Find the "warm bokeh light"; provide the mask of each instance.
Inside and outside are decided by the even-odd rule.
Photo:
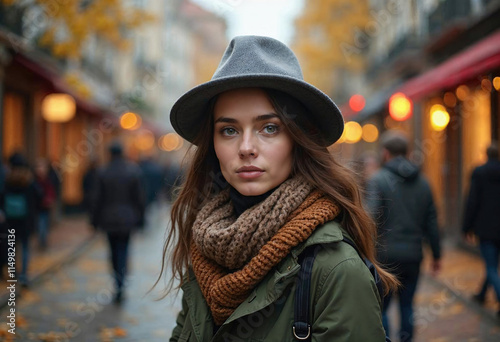
[[[371,143],[371,142],[375,142],[378,138],[379,134],[379,130],[378,129],[375,125],[371,124],[365,124],[362,128],[362,137],[364,141]]]
[[[494,88],[498,91],[500,91],[500,76],[499,78],[498,76],[493,79],[493,84]]]
[[[430,112],[431,124],[432,128],[436,131],[441,131],[445,129],[449,123],[450,119],[450,117],[444,106],[443,106],[439,104],[436,104],[431,107]]]
[[[352,110],[356,112],[358,112],[362,110],[365,106],[366,101],[365,100],[363,96],[358,94],[354,94],[349,100],[349,105]]]
[[[469,95],[470,92],[468,87],[465,85],[459,85],[461,86],[457,87],[456,92],[455,92],[458,99],[462,101],[465,101]]]
[[[483,78],[481,82],[481,87],[483,90],[487,92],[491,92],[492,88],[492,84],[490,80],[486,78]]]
[[[354,121],[350,121],[345,124],[345,142],[351,144],[356,143],[361,139],[362,135],[362,128],[360,124]]]
[[[411,117],[412,113],[412,104],[411,100],[402,93],[396,93],[390,97],[389,102],[389,113],[392,118],[397,121],[404,121]]]
[[[134,143],[135,145],[138,150],[145,151],[149,150],[153,147],[155,143],[155,139],[154,135],[151,131],[147,130],[142,130],[144,131],[139,132],[136,137],[135,136]]]
[[[182,147],[184,142],[183,140],[178,134],[174,133],[168,133],[168,134],[161,136],[159,140],[158,141],[158,146],[161,150],[169,152],[171,151],[178,150]]]
[[[344,125],[344,129],[341,136],[336,142],[337,143],[343,143],[345,142],[345,138],[346,132],[345,126]]]
[[[131,112],[127,112],[122,115],[120,119],[120,124],[123,129],[131,130],[135,130],[139,128],[142,124],[142,120],[140,116],[136,114]]]
[[[74,99],[71,95],[62,93],[54,93],[46,96],[43,100],[41,106],[42,117],[49,122],[55,122],[59,123],[66,122],[70,120],[75,116],[76,110],[76,104]]]
[[[445,104],[447,106],[451,108],[455,107],[457,102],[457,98],[455,97],[454,93],[450,92],[447,92],[444,94],[443,101]]]

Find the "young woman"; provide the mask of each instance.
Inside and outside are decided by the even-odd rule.
[[[279,41],[267,37],[241,36],[231,41],[211,81],[194,88],[179,99],[171,110],[171,122],[178,133],[196,146],[190,169],[171,211],[172,229],[165,245],[163,263],[169,261],[184,293],[181,311],[170,341],[294,341],[294,302],[300,267],[300,255],[309,246],[321,246],[312,267],[310,298],[310,338],[314,341],[386,341],[381,319],[380,299],[374,279],[356,250],[341,239],[349,237],[362,255],[374,264],[387,291],[396,285],[395,279],[377,265],[374,256],[375,226],[362,207],[360,194],[351,172],[334,161],[327,148],[339,138],[343,130],[343,120],[339,110],[329,97],[303,80],[299,64],[293,52]],[[173,245],[172,254],[166,254]]]

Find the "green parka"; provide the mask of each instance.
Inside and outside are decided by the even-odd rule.
[[[214,335],[214,324],[208,307],[193,273],[190,274],[190,280],[183,285],[182,309],[177,318],[177,325],[174,329],[170,341],[195,341],[199,342],[218,341],[296,341],[293,335],[295,281],[299,270],[298,256],[306,247],[316,244],[325,245],[318,254],[314,263],[311,281],[310,314],[312,318],[312,341],[336,342],[349,341],[354,342],[385,341],[385,333],[382,325],[380,300],[373,277],[353,247],[341,241],[345,233],[337,222],[331,221],[317,228],[307,241],[293,249],[289,255],[265,277],[244,302],[239,306]]]

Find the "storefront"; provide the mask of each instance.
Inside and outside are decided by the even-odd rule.
[[[446,233],[457,237],[460,231],[463,209],[469,186],[470,176],[473,169],[486,161],[486,149],[492,141],[499,141],[500,122],[500,31],[496,31],[426,72],[381,95],[379,99],[369,101],[366,108],[357,114],[348,108],[343,108],[348,120],[355,120],[363,126],[367,124],[374,124],[380,132],[389,129],[403,130],[410,138],[412,151],[410,158],[421,166],[424,173],[430,181],[438,210],[440,224]],[[401,120],[394,120],[389,113],[391,95],[401,93],[408,98],[411,104],[411,115]],[[378,151],[379,142],[369,143],[362,140],[354,146],[342,146],[342,151],[354,158],[367,150]]]
[[[496,32],[478,42],[462,52],[423,74],[407,82],[396,90],[408,96],[414,103],[416,117],[413,122],[413,133],[418,146],[413,146],[420,154],[415,156],[421,159],[423,170],[430,180],[439,210],[441,223],[449,233],[458,233],[460,229],[464,204],[468,192],[470,176],[474,168],[486,161],[486,149],[494,140],[498,140],[499,128],[498,124],[500,112],[498,105],[500,85],[500,32]]]
[[[61,74],[51,68],[50,64],[45,65],[35,58],[31,58],[27,55],[13,50],[9,50],[9,61],[3,67],[3,76],[2,80],[3,98],[1,105],[1,152],[4,163],[12,153],[19,151],[26,155],[31,164],[39,158],[45,158],[49,161],[59,177],[61,184],[61,201],[66,207],[79,206],[83,197],[81,185],[82,178],[91,157],[96,156],[101,156],[103,161],[105,143],[110,141],[116,132],[116,120],[112,114],[105,111],[86,100],[72,93],[70,88],[63,82]],[[74,107],[68,117],[62,118],[44,116],[44,101],[50,94],[60,94],[71,99]],[[55,104],[58,112],[61,104]]]

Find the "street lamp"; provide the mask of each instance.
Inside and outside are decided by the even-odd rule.
[[[44,97],[42,101],[41,108],[42,116],[46,121],[56,123],[63,123],[71,120],[75,116],[76,110],[76,104],[74,99],[71,95],[62,93],[53,93]]]
[[[407,96],[402,93],[396,93],[390,97],[389,102],[389,113],[392,119],[399,121],[404,121],[410,118],[412,114],[412,108],[413,106],[411,100]]]

